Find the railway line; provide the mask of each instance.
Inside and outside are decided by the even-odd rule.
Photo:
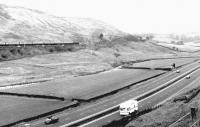
[[[0,47],[19,47],[34,46],[77,46],[80,44],[77,42],[73,42],[75,43],[23,43],[25,44],[21,43],[17,43],[19,44],[15,43],[8,44],[4,43],[6,44],[0,44]]]
[[[134,89],[126,93],[110,99],[85,108],[83,108],[70,112],[64,113],[57,116],[60,118],[60,122],[54,125],[55,126],[65,127],[84,126],[95,126],[100,124],[101,126],[106,120],[110,121],[116,119],[120,117],[121,116],[117,115],[119,111],[119,105],[120,103],[129,99],[133,98],[139,101],[140,103],[140,109],[144,108],[143,109],[156,106],[156,104],[157,104],[166,99],[170,96],[177,92],[181,89],[189,84],[193,78],[194,76],[194,78],[198,77],[198,76],[200,72],[200,65],[198,61],[194,63],[184,67],[180,69],[180,70],[182,74],[177,74],[175,71],[147,85],[141,86],[143,87],[138,87],[138,89]],[[186,79],[184,78],[188,75],[195,75],[190,79]],[[38,126],[38,127],[42,125],[41,121],[40,123],[36,123],[33,125]],[[162,94],[165,93],[169,93],[165,95]],[[157,97],[161,97],[161,99],[159,98]]]

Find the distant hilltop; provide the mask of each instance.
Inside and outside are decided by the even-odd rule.
[[[88,18],[70,18],[58,17],[51,15],[45,13],[37,10],[34,10],[21,7],[11,7],[4,5],[0,4],[0,43],[27,43],[63,43],[61,42],[67,43],[80,42],[84,43],[88,43],[88,41],[93,41],[102,37],[108,40],[111,40],[118,37],[123,36],[127,34],[101,21],[96,20]]]

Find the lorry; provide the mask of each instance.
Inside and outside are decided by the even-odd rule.
[[[120,115],[124,116],[128,116],[132,114],[132,113],[136,113],[138,110],[138,101],[133,99],[131,99],[129,100],[124,102],[119,105]]]

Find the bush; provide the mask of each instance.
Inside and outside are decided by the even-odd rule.
[[[116,57],[119,57],[121,55],[118,53],[114,53],[115,58]]]
[[[17,55],[18,52],[17,51],[14,47],[13,49],[10,49],[10,51],[13,55]]]
[[[1,57],[5,59],[9,58],[8,57],[7,54],[1,54]]]
[[[17,49],[17,52],[21,55],[23,55],[23,51],[22,53],[21,49]]]
[[[64,51],[64,48],[60,46],[55,46],[55,51]]]
[[[54,50],[55,49],[51,48],[50,47],[49,52],[54,52]]]

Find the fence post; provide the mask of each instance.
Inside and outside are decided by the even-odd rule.
[[[189,109],[191,110],[191,114],[192,120],[196,119],[196,108],[192,107]]]

